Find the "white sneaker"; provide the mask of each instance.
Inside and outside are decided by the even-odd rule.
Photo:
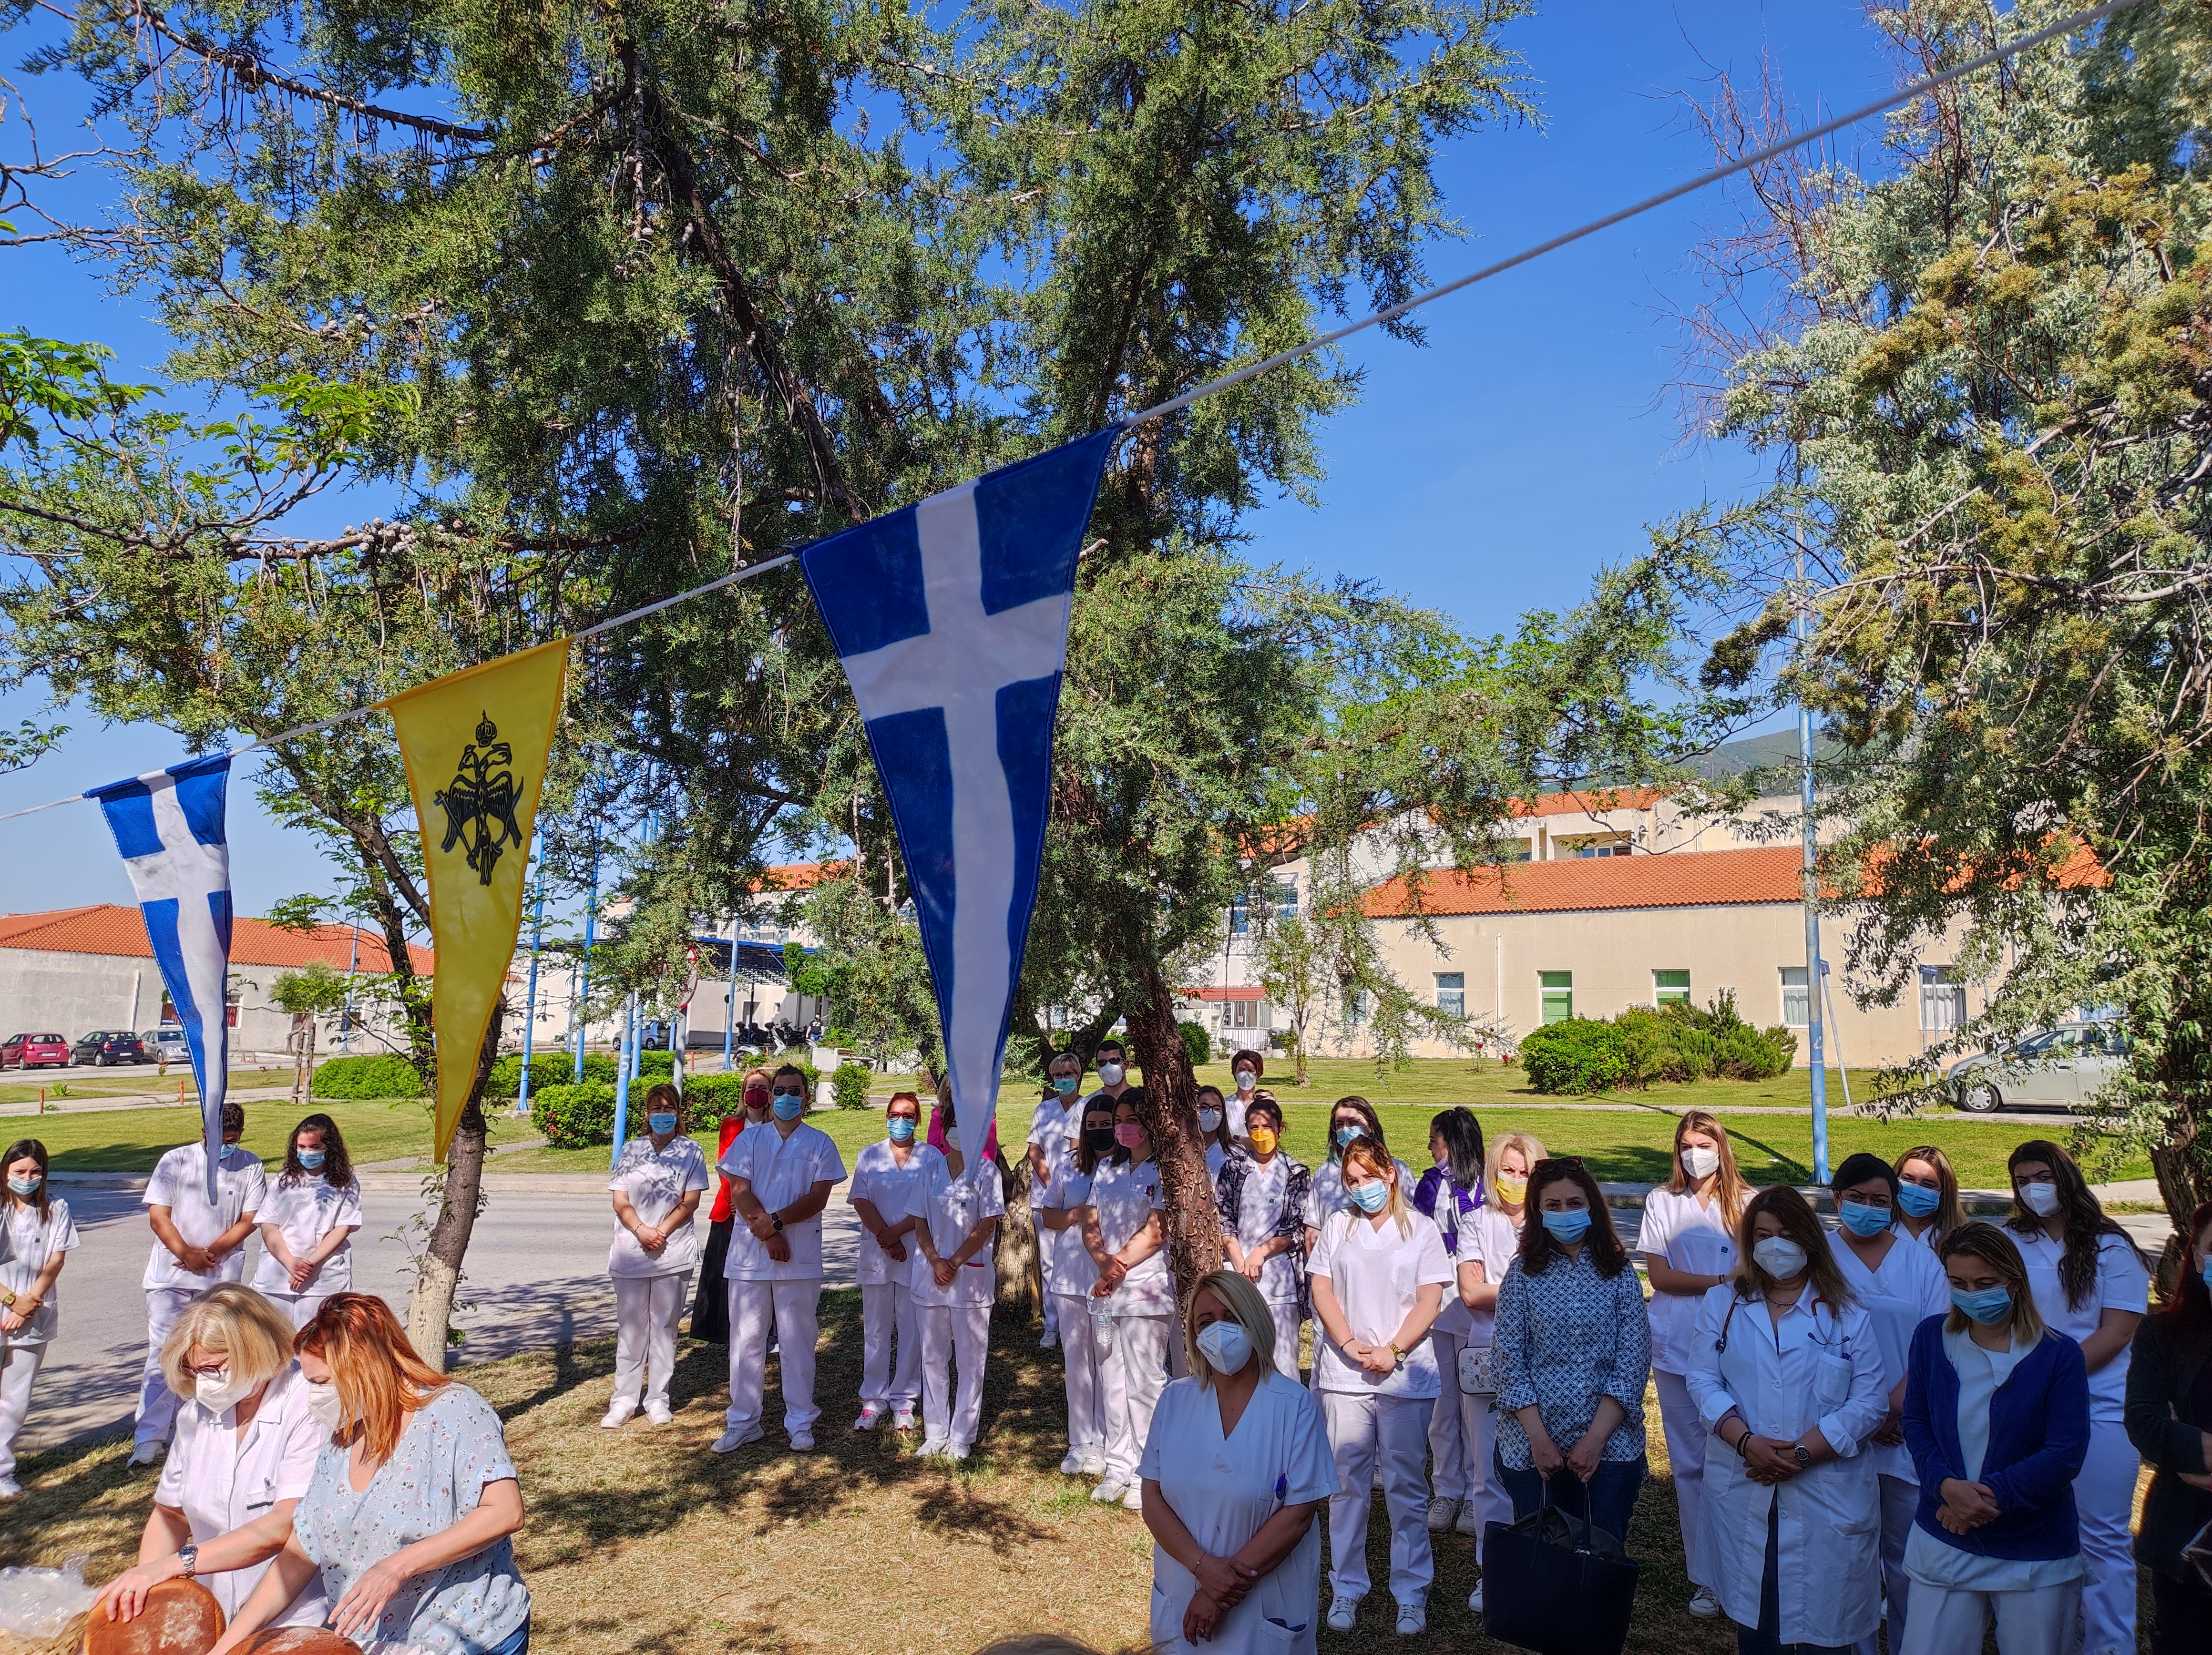
[[[1085,1457],[1079,1450],[1072,1449],[1061,1462],[1059,1469],[1062,1476],[1073,1476],[1085,1474]]]
[[[666,1403],[649,1400],[645,1405],[643,1412],[649,1423],[655,1426],[665,1426],[672,1422],[672,1412]]]
[[[1122,1500],[1123,1509],[1141,1513],[1143,1504],[1140,1482],[1131,1483]]]
[[[872,1433],[877,1429],[883,1416],[883,1410],[873,1403],[864,1406],[853,1428],[854,1433]]]
[[[1704,1620],[1716,1619],[1720,1613],[1720,1605],[1715,1594],[1705,1586],[1698,1585],[1694,1590],[1687,1607],[1688,1613],[1693,1617]]]
[[[728,1430],[712,1445],[710,1451],[717,1454],[728,1454],[744,1446],[763,1440],[765,1435],[764,1427],[757,1422],[751,1427],[743,1430],[733,1428]]]
[[[1060,1348],[1061,1342],[1056,1329],[1046,1328],[1039,1340],[1039,1348],[1048,1349]]]
[[[617,1402],[611,1406],[599,1422],[601,1428],[615,1429],[625,1425],[635,1412],[635,1404],[626,1402]]]
[[[1128,1491],[1129,1485],[1109,1474],[1093,1491],[1090,1498],[1096,1502],[1110,1504],[1122,1500]]]
[[[1426,1622],[1425,1605],[1419,1603],[1399,1603],[1395,1629],[1399,1636],[1416,1636],[1425,1631]]]
[[[127,1463],[133,1467],[147,1467],[160,1464],[165,1458],[167,1444],[156,1441],[137,1445]]]
[[[789,1434],[788,1446],[793,1452],[811,1452],[816,1446],[815,1440],[810,1430],[802,1429],[793,1431]]]
[[[1084,1451],[1079,1474],[1085,1476],[1103,1476],[1106,1468],[1105,1456],[1103,1448],[1092,1447]]]
[[[944,1456],[947,1452],[950,1445],[947,1440],[940,1438],[928,1438],[916,1452],[916,1458],[928,1458]]]
[[[1462,1502],[1457,1517],[1453,1525],[1455,1531],[1460,1534],[1471,1537],[1480,1537],[1483,1527],[1474,1500],[1470,1499]]]
[[[1469,1596],[1468,1602],[1468,1609],[1471,1613],[1479,1616],[1484,1613],[1483,1586],[1479,1583]]]
[[[970,1445],[957,1442],[951,1442],[945,1445],[942,1451],[944,1457],[949,1460],[963,1461],[969,1458],[972,1451]]]
[[[1347,1634],[1353,1629],[1360,1599],[1333,1594],[1327,1616],[1327,1624],[1331,1630]]]
[[[12,1477],[0,1477],[0,1500],[9,1500],[21,1497],[24,1492],[20,1484]]]
[[[916,1416],[911,1407],[896,1409],[893,1416],[893,1424],[895,1430],[902,1432],[914,1431],[917,1428]]]
[[[1449,1530],[1458,1514],[1462,1503],[1459,1500],[1437,1495],[1428,1504],[1427,1527],[1431,1532],[1443,1532]]]

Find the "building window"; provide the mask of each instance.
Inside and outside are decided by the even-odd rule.
[[[1245,899],[1241,894],[1232,898],[1230,913],[1230,931],[1232,936],[1248,936],[1250,928],[1249,906]]]
[[[1531,842],[1524,838],[1498,842],[1495,847],[1497,858],[1500,863],[1524,863],[1532,860]]]
[[[1464,973],[1434,973],[1436,1005],[1441,1012],[1455,1019],[1464,1019],[1465,1014]]]
[[[1654,1003],[1658,1006],[1677,1003],[1686,1005],[1691,1003],[1691,988],[1690,972],[1685,970],[1654,970],[1652,973],[1654,990]]]
[[[1805,967],[1780,967],[1782,1009],[1782,1021],[1784,1026],[1795,1028],[1808,1028],[1810,1021],[1809,999],[1807,990],[1808,973]]]
[[[1249,1000],[1229,1000],[1224,1003],[1221,1025],[1224,1029],[1249,1030],[1266,1027],[1261,1017],[1261,1002]]]
[[[1921,998],[1921,1028],[1925,1034],[1949,1034],[1966,1021],[1966,988],[1954,966],[1923,966],[1920,967]]]
[[[1271,898],[1278,922],[1294,922],[1298,917],[1298,893],[1295,881],[1278,880],[1271,882]]]
[[[1541,1021],[1547,1025],[1570,1020],[1573,1015],[1571,972],[1540,972]]]

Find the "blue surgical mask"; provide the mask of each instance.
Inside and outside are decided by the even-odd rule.
[[[648,1130],[656,1136],[668,1136],[676,1131],[678,1118],[674,1112],[652,1112],[647,1115]]]
[[[1056,1076],[1052,1078],[1052,1083],[1054,1092],[1063,1098],[1072,1096],[1078,1088],[1079,1077],[1070,1076]]]
[[[1364,1129],[1359,1126],[1347,1125],[1338,1127],[1334,1133],[1334,1143],[1339,1149],[1346,1148],[1361,1136]]]
[[[1587,1208],[1561,1211],[1544,1210],[1540,1216],[1546,1232],[1554,1240],[1564,1244],[1580,1242],[1589,1229],[1593,1219]]]
[[[1926,1218],[1935,1214],[1941,1203],[1941,1191],[1907,1181],[1901,1181],[1898,1193],[1898,1203],[1906,1214],[1916,1218]]]
[[[1371,1215],[1381,1212],[1388,1204],[1391,1191],[1389,1185],[1382,1179],[1376,1179],[1347,1189],[1346,1194],[1363,1213]]]
[[[2013,1301],[2009,1290],[2002,1286],[1972,1291],[1963,1291],[1954,1287],[1949,1294],[1954,1306],[1983,1325],[1992,1325],[2008,1318],[2012,1312]]]
[[[325,1161],[326,1151],[321,1149],[309,1150],[298,1150],[298,1157],[300,1163],[304,1169],[313,1171],[320,1168]]]
[[[887,1121],[887,1135],[892,1142],[902,1143],[910,1142],[915,1134],[916,1124],[914,1118],[905,1117],[893,1117]]]
[[[1853,1234],[1863,1239],[1872,1238],[1887,1229],[1893,1222],[1893,1214],[1889,1209],[1858,1202],[1846,1202],[1839,1204],[1838,1212],[1842,1223]]]
[[[34,1196],[43,1183],[43,1175],[34,1174],[26,1178],[9,1178],[7,1188],[16,1196],[26,1198]]]
[[[804,1094],[777,1091],[771,1097],[771,1109],[777,1118],[787,1120],[797,1118],[804,1112],[805,1105]]]

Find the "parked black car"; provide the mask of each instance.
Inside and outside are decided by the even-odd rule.
[[[101,1066],[126,1063],[143,1063],[153,1060],[138,1035],[131,1031],[94,1031],[80,1039],[72,1048],[71,1059],[73,1064]]]

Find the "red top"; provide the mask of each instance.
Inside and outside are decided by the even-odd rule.
[[[710,1223],[731,1222],[734,1218],[731,1180],[726,1175],[720,1175],[718,1192],[710,1213]],[[744,1116],[739,1113],[724,1117],[720,1123],[716,1162],[726,1157],[732,1144],[745,1124]]]

